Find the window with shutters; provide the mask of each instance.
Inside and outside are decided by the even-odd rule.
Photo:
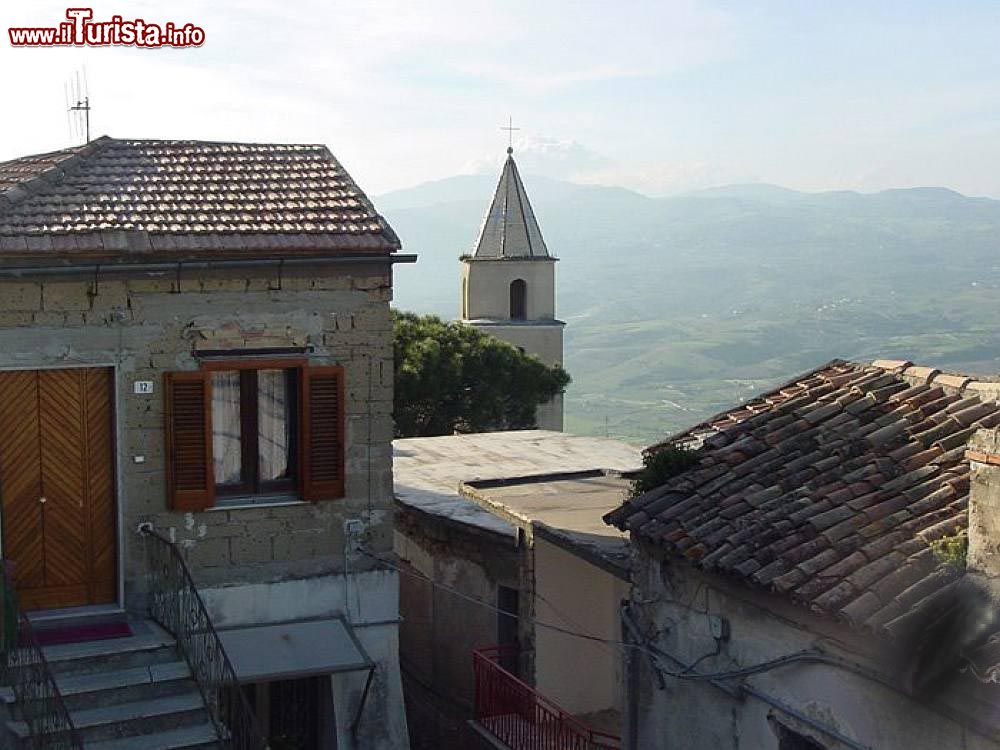
[[[296,406],[297,382],[297,368],[268,368],[264,369],[216,370],[211,373],[213,474],[217,496],[260,494],[293,490],[296,485],[298,414]]]
[[[167,476],[172,507],[179,510],[200,510],[226,500],[294,494],[311,501],[341,497],[344,491],[344,388],[342,367],[309,366],[303,361],[273,361],[233,360],[208,362],[197,372],[168,373],[166,377],[168,465]]]

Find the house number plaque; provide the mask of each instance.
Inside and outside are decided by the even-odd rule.
[[[152,394],[154,389],[154,385],[153,381],[134,381],[134,393],[145,395]]]

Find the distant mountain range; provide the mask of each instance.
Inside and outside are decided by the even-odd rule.
[[[1000,366],[1000,200],[967,197],[945,188],[912,188],[865,194],[848,191],[805,193],[765,184],[735,185],[653,199],[623,188],[581,185],[526,175],[525,183],[548,246],[558,257],[558,315],[566,321],[566,365],[575,380],[567,396],[567,429],[587,434],[609,433],[644,443],[695,422],[774,383],[835,357],[853,358],[898,357],[956,369],[995,373]],[[374,201],[403,239],[405,250],[420,255],[417,265],[397,269],[396,304],[403,309],[455,317],[458,311],[459,255],[470,250],[496,183],[492,176],[458,176],[383,195]]]

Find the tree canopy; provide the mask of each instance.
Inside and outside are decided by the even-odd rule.
[[[395,385],[394,414],[396,437],[430,436],[474,432],[534,428],[536,407],[564,390],[571,380],[561,366],[547,366],[536,357],[523,353],[512,345],[465,324],[444,321],[437,317],[394,311],[394,375]]]

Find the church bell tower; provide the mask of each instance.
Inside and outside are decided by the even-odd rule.
[[[472,255],[462,256],[461,305],[461,320],[505,341],[551,365],[563,363],[563,322],[555,318],[555,257],[549,254],[513,157],[513,147],[508,147],[506,160],[491,204],[487,213]],[[563,395],[559,394],[549,402],[538,407],[537,416],[538,429],[563,430]]]

